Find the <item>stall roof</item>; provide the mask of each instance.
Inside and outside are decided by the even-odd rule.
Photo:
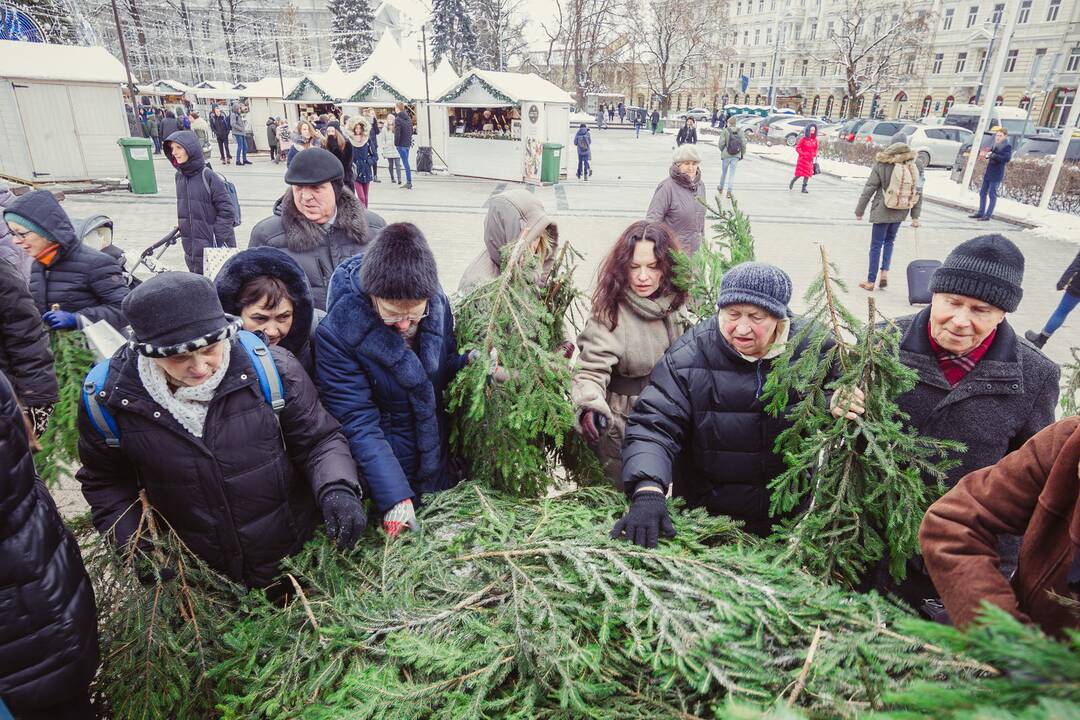
[[[286,100],[298,102],[306,101],[329,102],[338,102],[351,96],[357,87],[359,78],[354,74],[347,74],[340,67],[333,59],[325,72],[317,73],[309,73],[304,76],[290,89],[286,85],[287,91]]]
[[[449,91],[460,82],[461,78],[453,68],[448,59],[444,57],[434,72],[430,74],[429,79],[431,94],[431,98],[439,98]]]
[[[347,97],[351,102],[362,102],[378,90],[379,85],[386,89],[389,95],[402,102],[413,102],[424,97],[424,83],[423,76],[406,56],[388,30],[382,36],[365,62],[349,78],[356,83],[352,91]]]
[[[515,103],[523,101],[529,101],[573,104],[571,96],[560,88],[534,73],[519,73],[490,71],[473,68],[466,73],[461,80],[440,96],[437,102],[444,103],[452,103],[470,88],[479,85],[480,91],[492,96],[492,100],[504,103]]]
[[[238,83],[234,89],[243,97],[282,99],[282,87],[284,86],[286,93],[297,85],[302,78],[293,76],[280,78],[276,74],[257,81],[242,83]]]
[[[181,82],[169,79],[161,79],[152,83],[144,85],[138,85],[138,89],[141,94],[164,95],[173,95],[196,94],[196,89]]]
[[[88,47],[4,40],[0,40],[0,77],[39,80],[110,83],[126,83],[127,77],[123,64],[103,47]]]
[[[206,80],[194,86],[193,91],[197,96],[227,99],[241,97],[242,93],[236,90],[231,82],[218,80],[219,81]]]

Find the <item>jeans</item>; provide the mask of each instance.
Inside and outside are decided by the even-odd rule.
[[[387,160],[389,174],[391,183],[397,182],[400,183],[401,178],[400,157],[388,157]]]
[[[1047,322],[1042,332],[1046,335],[1050,335],[1060,328],[1070,313],[1080,302],[1080,295],[1075,295],[1070,291],[1066,291],[1063,296],[1058,306]]]
[[[404,168],[406,180],[406,184],[411,184],[411,169],[409,161],[409,157],[410,147],[396,147]],[[399,176],[399,183],[400,181],[400,174]]]
[[[640,136],[641,124],[639,123],[635,123],[635,137],[639,137]]]
[[[652,127],[652,134],[654,135],[657,133],[658,125],[657,123],[653,123],[651,127]]]
[[[998,189],[1001,181],[990,181],[984,176],[980,189],[980,193],[979,215],[986,217],[992,217],[996,203]]]
[[[234,134],[233,136],[236,142],[236,164],[248,162],[246,140],[246,136],[242,134]]]
[[[882,271],[889,271],[894,243],[900,223],[873,223],[872,228],[872,234],[869,257],[868,283],[873,284],[877,278],[879,263]]]
[[[151,136],[154,146],[154,153],[159,155],[162,151],[162,139],[158,136]]]
[[[729,192],[733,190],[737,165],[740,159],[737,155],[722,159],[722,174],[719,186],[722,191],[726,186]],[[730,172],[730,180],[727,179]]]
[[[587,154],[579,154],[578,157],[577,173],[576,174],[578,179],[583,178],[583,171],[586,179],[591,172],[590,167],[590,156]]]
[[[232,158],[228,139],[222,139],[218,138],[217,142],[220,158],[223,162]]]

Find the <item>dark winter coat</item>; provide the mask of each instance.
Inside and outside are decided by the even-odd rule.
[[[159,128],[159,134],[162,139],[166,139],[174,133],[179,131],[182,129],[178,120],[174,117],[167,115],[160,121]]]
[[[353,455],[378,511],[383,513],[402,500],[446,489],[457,483],[449,455],[449,430],[444,398],[445,388],[466,361],[466,356],[457,354],[450,303],[442,292],[428,300],[428,316],[419,322],[415,353],[394,329],[386,326],[359,282],[362,254],[343,263],[334,274],[331,287],[331,304],[316,333],[316,367],[320,392],[327,409],[341,421]]]
[[[413,124],[412,119],[407,110],[403,110],[395,114],[394,137],[395,146],[400,148],[405,147],[411,147],[413,139]]]
[[[808,125],[804,131],[804,136],[798,140],[795,148],[798,156],[795,172],[795,177],[812,177],[814,173],[814,165],[818,149],[818,141],[815,125]],[[811,136],[810,131],[811,127],[815,128],[814,135]]]
[[[362,145],[352,145],[352,152],[354,181],[361,183],[370,183],[373,178],[373,168],[377,161],[378,157],[376,152],[373,152],[372,146],[370,142],[366,142]]]
[[[1005,175],[1005,167],[1012,157],[1013,149],[1010,143],[1007,140],[1001,143],[995,143],[987,155],[987,164],[984,173],[984,179],[990,182],[999,182],[1003,180]]]
[[[0,185],[0,260],[6,260],[12,263],[24,278],[24,284],[29,285],[33,260],[22,248],[14,244],[14,238],[2,215],[3,210],[9,207],[16,199],[15,194],[7,187]]]
[[[342,180],[344,187],[352,191],[356,175],[356,168],[354,162],[354,149],[352,144],[344,135],[339,127],[336,127],[338,135],[332,142],[329,137],[324,145],[325,149],[332,153],[341,163],[343,171],[343,176]]]
[[[695,180],[691,181],[679,172],[677,165],[672,165],[669,170],[669,176],[657,186],[647,211],[646,219],[650,221],[661,221],[667,223],[677,235],[682,250],[690,254],[696,253],[703,240],[706,209],[703,203],[706,199],[705,187],[699,170]]]
[[[1080,251],[1067,268],[1057,283],[1056,289],[1060,291],[1066,291],[1074,295],[1080,296]]]
[[[223,141],[228,140],[231,132],[231,127],[228,116],[223,113],[219,115],[211,113],[209,121],[213,132],[216,138]]]
[[[752,362],[745,359],[723,338],[716,316],[708,317],[675,341],[651,373],[650,383],[642,392],[627,422],[622,453],[622,479],[627,492],[632,493],[639,482],[649,480],[667,487],[674,481],[673,495],[686,498],[691,507],[704,506],[711,514],[724,514],[746,522],[746,530],[763,535],[769,532],[773,523],[769,515],[770,492],[767,483],[785,470],[784,460],[772,450],[777,436],[791,424],[784,416],[775,418],[765,412],[760,397],[774,360],[764,359]],[[791,335],[798,333],[799,322],[795,320]],[[796,358],[806,349],[805,343],[798,348]],[[679,473],[672,473],[678,463]]]
[[[855,209],[856,216],[862,216],[868,203],[870,206],[869,221],[874,224],[897,223],[905,222],[910,214],[911,219],[921,218],[922,194],[910,210],[890,208],[885,205],[885,193],[891,180],[895,167],[899,164],[916,161],[916,153],[905,143],[893,143],[877,154]],[[918,173],[922,175],[923,169],[916,167]]]
[[[257,247],[241,251],[224,263],[215,279],[218,296],[226,313],[239,317],[243,309],[238,300],[241,290],[246,283],[259,276],[272,276],[284,282],[293,304],[293,321],[289,333],[279,342],[279,346],[288,350],[298,359],[310,376],[314,377],[314,362],[312,335],[315,312],[311,289],[303,269],[285,251],[271,247]]]
[[[316,309],[326,309],[328,287],[335,268],[345,260],[362,251],[374,236],[376,228],[369,227],[368,218],[380,218],[372,213],[366,213],[360,202],[352,192],[342,191],[338,197],[337,215],[329,231],[305,218],[295,205],[291,189],[275,204],[274,215],[259,222],[251,232],[249,247],[271,246],[284,250],[304,269],[311,287]]]
[[[285,405],[278,417],[263,396],[248,353],[234,339],[228,369],[209,406],[203,438],[194,438],[169,412],[153,401],[140,380],[135,350],[124,347],[113,356],[102,401],[119,426],[120,448],[110,448],[91,426],[82,402],[79,406],[79,454],[83,464],[77,475],[97,529],[104,534],[115,527],[117,543],[122,546],[131,538],[140,520],[139,489],[144,488],[150,501],[195,554],[231,578],[252,587],[264,587],[276,578],[280,559],[298,552],[320,522],[318,504],[329,491],[342,488],[360,492],[354,466],[338,424],[323,408],[310,378],[292,355],[273,346],[270,353],[284,385]]]
[[[151,138],[160,136],[160,125],[156,115],[150,114],[146,119],[146,124],[148,135]]]
[[[208,247],[236,247],[234,228],[234,210],[231,197],[223,179],[215,172],[208,170],[200,142],[192,131],[180,131],[168,137],[165,142],[164,153],[177,169],[175,176],[178,224],[187,267],[190,272],[202,275],[204,250]],[[187,161],[181,165],[175,165],[171,146],[174,142],[185,148],[189,156]]]
[[[577,150],[578,157],[591,158],[591,136],[587,127],[579,127],[574,139],[574,144]]]
[[[21,414],[9,382],[0,373],[0,467],[4,467],[4,480],[0,484],[0,699],[17,716],[83,698],[96,670],[99,658],[95,603],[92,588],[75,540],[62,521],[50,493],[36,477]]]
[[[92,323],[104,319],[120,331],[126,324],[122,316],[121,303],[128,292],[119,264],[113,258],[80,242],[66,213],[48,191],[34,191],[21,196],[8,209],[33,221],[45,229],[60,245],[59,253],[48,267],[35,260],[32,270],[30,289],[40,315],[47,312],[53,304],[58,304],[61,310],[76,313]]]
[[[929,341],[928,327],[930,307],[920,313],[895,320],[903,334],[900,349],[900,361],[918,373],[919,379],[915,387],[898,398],[899,408],[910,416],[910,424],[923,435],[963,442],[968,450],[959,455],[960,464],[948,472],[947,486],[952,487],[967,473],[994,464],[1054,421],[1059,389],[1060,368],[1038,349],[1014,332],[1007,320],[1002,321],[987,352],[955,388],[950,388],[940,368]]]
[[[49,344],[48,334],[44,329],[41,318],[22,276],[14,266],[0,259],[0,371],[8,377],[14,386],[16,394],[24,405],[34,407],[45,407],[56,402],[58,389]]]
[[[279,145],[276,121],[272,117],[267,119],[266,126],[266,134],[268,146],[275,149]]]
[[[696,144],[697,138],[696,128],[684,125],[679,131],[677,135],[677,145],[688,144]]]
[[[650,120],[652,126],[655,127],[659,124],[660,116],[658,111],[654,110],[651,115]]]

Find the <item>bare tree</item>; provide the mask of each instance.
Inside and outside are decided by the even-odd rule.
[[[923,11],[916,10],[913,0],[896,0],[889,2],[878,0],[845,0],[842,4],[832,9],[827,17],[827,27],[831,28],[823,46],[825,50],[814,57],[820,62],[838,65],[845,82],[848,117],[854,117],[858,110],[858,101],[865,96],[898,87],[914,74],[915,58],[924,50],[928,33],[928,19]]]
[[[727,3],[723,0],[701,0],[693,3],[682,0],[652,0],[642,9],[637,7],[631,18],[635,35],[640,41],[638,45],[638,58],[644,68],[646,79],[652,94],[659,97],[662,109],[669,109],[672,95],[703,74],[705,66],[718,50],[717,43],[726,13]]]
[[[598,72],[604,65],[617,61],[625,46],[620,40],[624,26],[624,0],[556,0],[556,15],[553,21],[541,25],[548,39],[547,62],[549,79],[563,87],[572,87],[579,107],[584,107],[586,94],[603,88]]]
[[[478,48],[478,66],[484,69],[506,71],[515,61],[520,62],[527,56],[528,43],[526,39],[525,27],[527,22],[522,13],[523,0],[473,0],[472,5]]]

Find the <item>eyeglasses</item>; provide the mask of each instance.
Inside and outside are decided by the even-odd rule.
[[[377,304],[377,310],[382,321],[387,325],[392,325],[407,321],[411,323],[417,323],[421,321],[429,315],[429,310],[426,306],[423,312],[419,314],[403,314],[391,316],[384,314],[381,304]]]

